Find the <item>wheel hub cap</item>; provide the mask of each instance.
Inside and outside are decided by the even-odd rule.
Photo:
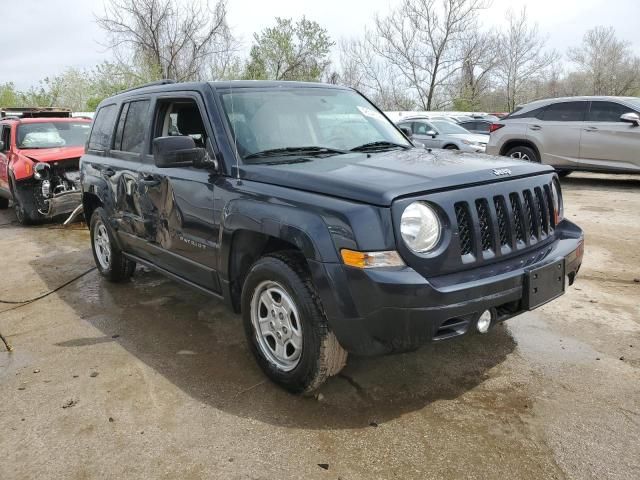
[[[110,241],[106,227],[101,221],[96,224],[94,235],[94,249],[99,263],[103,270],[109,269],[110,265],[111,255]]]
[[[284,371],[293,370],[299,362],[302,351],[302,328],[296,306],[292,298],[278,282],[266,281],[258,285],[253,295],[251,305],[251,319],[255,332],[258,345],[263,355],[280,369]]]

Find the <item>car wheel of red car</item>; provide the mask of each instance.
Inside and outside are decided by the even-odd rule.
[[[19,190],[21,187],[16,184],[15,180],[11,175],[10,179],[11,189],[13,199],[15,215],[19,223],[23,225],[32,225],[36,224],[41,220],[40,216],[26,205],[24,203],[21,198],[21,193]],[[32,194],[27,190],[22,194],[27,195]]]

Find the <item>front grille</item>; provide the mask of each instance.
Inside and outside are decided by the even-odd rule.
[[[488,210],[487,201],[484,199],[476,200],[476,206],[480,228],[480,232],[482,244],[482,251],[493,250],[492,231],[491,221]]]
[[[550,183],[518,191],[513,191],[487,198],[478,198],[471,202],[457,202],[455,206],[460,252],[461,256],[479,252],[494,252],[497,256],[524,249],[549,237],[554,231],[554,215]],[[470,205],[475,215],[470,215]]]
[[[472,253],[473,244],[472,237],[472,230],[470,217],[468,209],[465,203],[457,203],[455,206],[455,210],[458,226],[459,238],[461,255],[466,255]]]

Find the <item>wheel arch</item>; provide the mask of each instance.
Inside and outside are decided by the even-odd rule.
[[[515,147],[527,147],[532,149],[536,154],[540,162],[541,160],[541,155],[540,151],[534,142],[524,139],[513,139],[504,143],[500,151],[500,155],[505,155],[510,150]]]

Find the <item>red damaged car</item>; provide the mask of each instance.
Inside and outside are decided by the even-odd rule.
[[[79,185],[79,160],[84,151],[92,120],[85,118],[72,118],[69,110],[49,108],[47,109],[7,109],[0,111],[0,209],[8,208],[9,200],[13,200],[17,219],[22,224],[35,224],[45,219],[71,213],[81,204],[81,193]]]

